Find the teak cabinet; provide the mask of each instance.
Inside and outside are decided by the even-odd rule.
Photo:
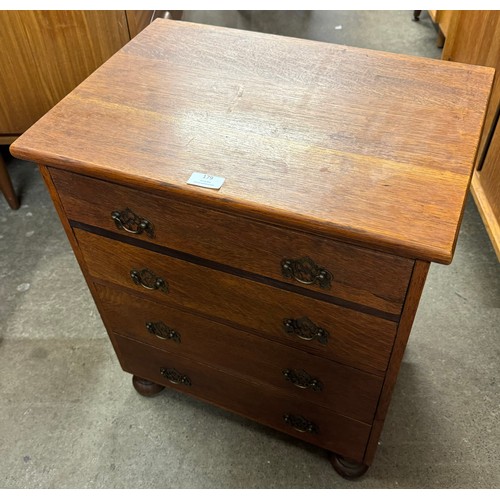
[[[0,145],[10,144],[105,61],[152,21],[155,11],[0,11]],[[17,209],[20,203],[12,185],[6,167],[0,155],[0,189],[12,209]]]
[[[492,81],[490,69],[228,29],[158,20],[137,36],[12,145],[12,154],[38,163],[106,327],[122,368],[133,375],[134,386],[140,394],[151,395],[168,386],[215,404],[329,450],[334,468],[345,477],[359,477],[372,462],[430,262],[451,262]],[[225,178],[219,191],[186,184],[193,171]]]
[[[449,11],[453,13],[450,33],[447,36],[442,55],[443,59],[448,60],[491,67],[496,69],[494,82],[489,105],[487,111],[476,164],[476,169],[472,181],[472,192],[497,255],[500,261],[500,126],[498,125],[500,113],[500,11]]]
[[[20,135],[148,24],[151,20],[154,11],[0,11],[0,18],[0,106],[0,143],[9,144],[15,136]]]

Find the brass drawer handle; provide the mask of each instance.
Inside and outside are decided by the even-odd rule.
[[[307,432],[314,434],[318,434],[319,430],[318,426],[313,422],[308,420],[304,417],[300,415],[284,414],[283,418],[285,422],[297,431],[302,433]]]
[[[117,228],[133,234],[142,234],[144,231],[150,238],[154,238],[154,229],[152,224],[148,220],[137,215],[127,207],[124,211],[112,211],[111,216],[114,221]]]
[[[158,290],[168,294],[168,283],[162,278],[157,276],[151,271],[145,268],[139,271],[135,270],[134,269],[130,271],[130,275],[134,283],[141,286],[146,289],[151,290]]]
[[[328,343],[329,333],[316,325],[307,317],[295,319],[284,318],[283,322],[283,326],[286,333],[293,335],[303,340],[310,341],[315,339],[322,344],[326,345]]]
[[[180,334],[173,329],[169,327],[161,321],[157,322],[147,322],[146,325],[147,330],[152,334],[161,339],[172,340],[179,343],[181,340]]]
[[[173,368],[161,368],[160,371],[161,375],[167,379],[171,383],[176,385],[178,384],[182,384],[187,386],[191,386],[191,380],[185,375],[180,374],[178,371]]]
[[[304,389],[311,389],[314,391],[322,391],[323,385],[321,381],[314,378],[304,370],[285,369],[282,373],[283,373],[285,379],[289,381],[294,385],[299,388]]]
[[[283,259],[281,263],[282,273],[285,278],[294,278],[297,282],[308,285],[318,284],[323,289],[331,288],[332,274],[324,268],[320,267],[310,258],[308,256],[298,259]]]

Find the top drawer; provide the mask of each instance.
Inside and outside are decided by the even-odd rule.
[[[56,169],[49,170],[69,219],[164,246],[250,272],[285,282],[395,315],[400,315],[413,264],[411,260],[342,243],[301,232],[281,228],[223,212],[172,200],[133,189]],[[137,219],[126,222],[134,213]],[[311,261],[320,268],[315,269]]]

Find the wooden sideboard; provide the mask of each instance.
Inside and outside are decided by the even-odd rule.
[[[492,81],[490,69],[230,29],[159,20],[152,23],[12,145],[12,154],[38,163],[123,369],[133,375],[134,388],[143,395],[154,395],[167,386],[235,412],[329,450],[333,467],[347,479],[362,475],[372,463],[430,262],[449,263],[452,258]],[[219,190],[186,183],[194,172],[225,178]]]
[[[0,144],[9,144],[34,123],[97,68],[151,22],[154,16],[163,15],[164,11],[0,11]],[[14,192],[4,164],[0,156],[0,187],[12,208],[18,208],[19,202]]]
[[[9,145],[15,137],[21,134],[147,25],[151,20],[154,11],[0,11],[1,30],[0,35],[0,142]]]

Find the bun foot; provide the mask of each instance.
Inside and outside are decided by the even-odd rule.
[[[364,464],[353,461],[349,459],[344,458],[337,454],[331,453],[329,458],[332,465],[336,472],[341,476],[346,479],[355,479],[360,477],[365,474],[369,467],[369,466]]]
[[[155,383],[145,379],[140,378],[134,375],[133,376],[132,381],[133,385],[137,392],[143,396],[147,397],[151,397],[157,394],[163,390],[164,386]]]

